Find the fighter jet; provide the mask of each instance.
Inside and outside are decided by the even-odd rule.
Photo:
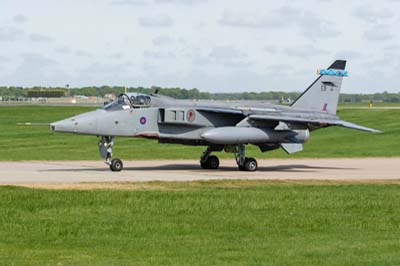
[[[301,151],[304,143],[309,140],[311,131],[330,126],[336,126],[376,133],[381,131],[354,124],[340,119],[336,114],[338,101],[343,78],[349,75],[345,69],[346,61],[342,60],[337,60],[326,69],[321,69],[317,71],[318,76],[304,92],[289,106],[275,105],[264,103],[256,103],[245,106],[239,103],[227,103],[178,100],[157,94],[147,95],[136,93],[128,93],[119,95],[116,100],[97,110],[85,113],[50,124],[51,130],[55,132],[67,132],[76,134],[93,135],[99,138],[98,146],[100,154],[112,171],[120,171],[124,168],[121,159],[111,157],[115,137],[138,137],[156,139],[160,143],[172,143],[188,145],[202,145],[207,147],[200,157],[200,166],[205,169],[219,169],[219,158],[211,153],[223,151],[234,154],[239,171],[256,171],[258,166],[256,159],[246,157],[246,145],[257,145],[262,153],[281,148],[289,154]]]

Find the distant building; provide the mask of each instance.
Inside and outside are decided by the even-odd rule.
[[[105,93],[104,98],[109,99],[115,99],[116,98],[115,94],[108,93],[110,94],[106,94]]]

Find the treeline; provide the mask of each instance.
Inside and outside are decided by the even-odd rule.
[[[30,98],[57,98],[64,97],[66,94],[66,92],[62,90],[50,89],[52,90],[49,89],[45,90],[28,90],[26,96]]]
[[[157,92],[163,95],[179,99],[203,99],[226,100],[272,100],[276,101],[285,100],[293,100],[301,93],[297,92],[248,92],[226,93],[216,93],[202,92],[195,88],[191,89],[177,88],[168,88],[152,87],[148,88],[142,87],[128,87],[127,92],[135,92],[147,94],[151,94]],[[119,86],[103,86],[99,87],[92,87],[70,88],[68,91],[66,88],[56,87],[34,87],[30,88],[16,87],[0,87],[0,97],[30,97],[33,95],[42,95],[47,91],[51,91],[53,95],[64,95],[75,96],[79,95],[103,97],[108,94],[118,95],[125,92],[125,87]],[[380,102],[400,102],[400,93],[394,93],[382,92],[384,93],[364,94],[341,94],[340,98],[340,102]],[[58,90],[61,93],[53,93]],[[41,91],[43,93],[37,93]]]

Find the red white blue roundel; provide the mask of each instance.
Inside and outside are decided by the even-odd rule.
[[[141,119],[139,120],[140,122],[140,124],[145,125],[147,121],[146,117],[143,116],[139,118]]]

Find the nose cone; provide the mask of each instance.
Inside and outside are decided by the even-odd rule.
[[[99,111],[93,111],[69,118],[55,122],[50,124],[50,129],[54,132],[61,132],[81,134],[89,134],[97,135],[97,121],[100,114]]]
[[[58,121],[50,124],[50,129],[54,132],[67,132],[71,133],[75,132],[75,123],[72,117],[67,119]]]

